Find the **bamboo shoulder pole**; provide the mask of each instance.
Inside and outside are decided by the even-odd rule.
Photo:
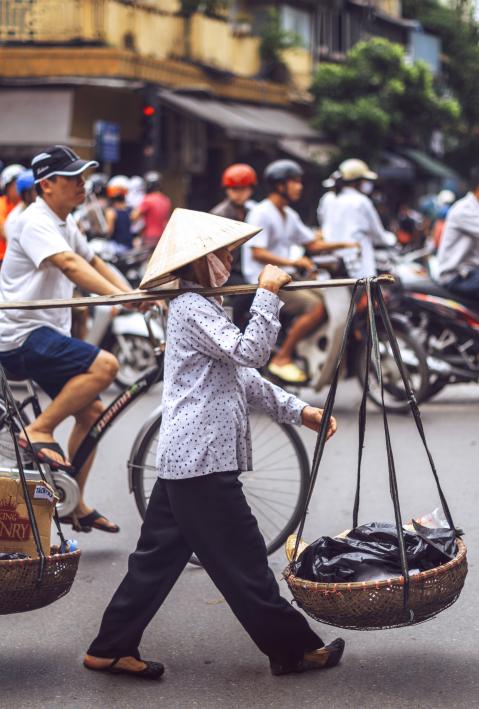
[[[80,297],[69,299],[51,299],[45,300],[0,302],[0,310],[24,309],[28,310],[47,309],[82,306],[109,305],[113,306],[138,303],[159,300],[168,300],[187,292],[196,292],[206,297],[211,297],[221,295],[232,296],[250,294],[254,293],[258,288],[258,284],[243,284],[245,285],[224,286],[217,288],[186,288],[143,290],[137,290],[123,294],[108,296],[96,296]],[[334,279],[322,281],[293,281],[284,286],[284,290],[296,290],[317,288],[321,289],[326,288],[354,286],[358,281],[354,279]],[[377,276],[375,280],[379,283],[386,285],[394,283],[396,279],[388,274]]]

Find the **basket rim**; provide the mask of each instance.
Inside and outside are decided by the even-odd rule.
[[[404,577],[400,576],[374,581],[353,582],[343,583],[340,582],[328,583],[315,582],[297,577],[291,572],[291,565],[288,565],[282,574],[286,580],[299,585],[306,589],[321,591],[332,591],[336,592],[357,591],[367,589],[379,589],[389,587],[392,585],[404,585]],[[463,563],[467,555],[467,549],[465,544],[461,538],[457,536],[456,541],[458,549],[455,558],[438,567],[421,572],[410,577],[410,584],[416,584],[432,577],[441,575],[448,572],[453,568]]]
[[[81,549],[74,550],[76,551],[56,554],[45,555],[45,563],[48,564],[55,563],[62,559],[70,559],[81,556]],[[0,568],[11,565],[29,565],[38,564],[40,560],[38,556],[38,558],[15,559],[7,560],[0,560]]]

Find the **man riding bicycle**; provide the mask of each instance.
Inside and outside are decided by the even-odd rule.
[[[0,275],[0,298],[5,301],[71,298],[75,287],[101,295],[114,295],[125,291],[125,284],[92,250],[76,225],[71,212],[85,200],[84,171],[98,163],[81,159],[68,147],[56,145],[46,149],[32,159],[32,165],[38,197],[23,213],[10,242]],[[75,422],[69,441],[68,454],[72,458],[87,432],[104,408],[97,395],[111,384],[118,370],[118,363],[113,355],[90,344],[71,337],[71,308],[40,310],[0,310],[0,362],[14,378],[34,380],[53,399],[41,415],[25,429],[39,460],[56,468],[71,469],[68,458],[53,437],[56,427],[69,416],[74,416]],[[80,531],[89,531],[93,527],[108,532],[119,532],[119,527],[85,504],[83,496],[72,518],[64,519]],[[93,461],[93,454],[77,475],[76,479],[82,493]],[[20,434],[19,445],[28,450],[26,439]]]

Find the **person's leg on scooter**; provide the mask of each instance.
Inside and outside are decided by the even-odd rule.
[[[285,303],[284,310],[286,316],[297,316],[289,328],[282,344],[272,358],[268,368],[271,373],[287,382],[300,384],[307,381],[307,375],[293,360],[296,345],[316,330],[327,318],[326,310],[320,293],[313,290],[285,293],[280,296]]]

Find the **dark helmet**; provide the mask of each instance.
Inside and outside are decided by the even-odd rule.
[[[147,172],[144,176],[146,191],[148,193],[154,192],[159,190],[161,185],[162,178],[162,174],[157,171],[154,170]]]
[[[274,189],[278,183],[284,182],[290,179],[295,179],[302,178],[304,174],[304,171],[298,163],[292,160],[286,159],[281,159],[273,162],[268,165],[265,170],[263,176],[265,182],[269,188]]]
[[[87,193],[92,194],[99,196],[105,191],[108,183],[108,178],[106,174],[100,173],[93,173],[86,182],[86,187]]]

